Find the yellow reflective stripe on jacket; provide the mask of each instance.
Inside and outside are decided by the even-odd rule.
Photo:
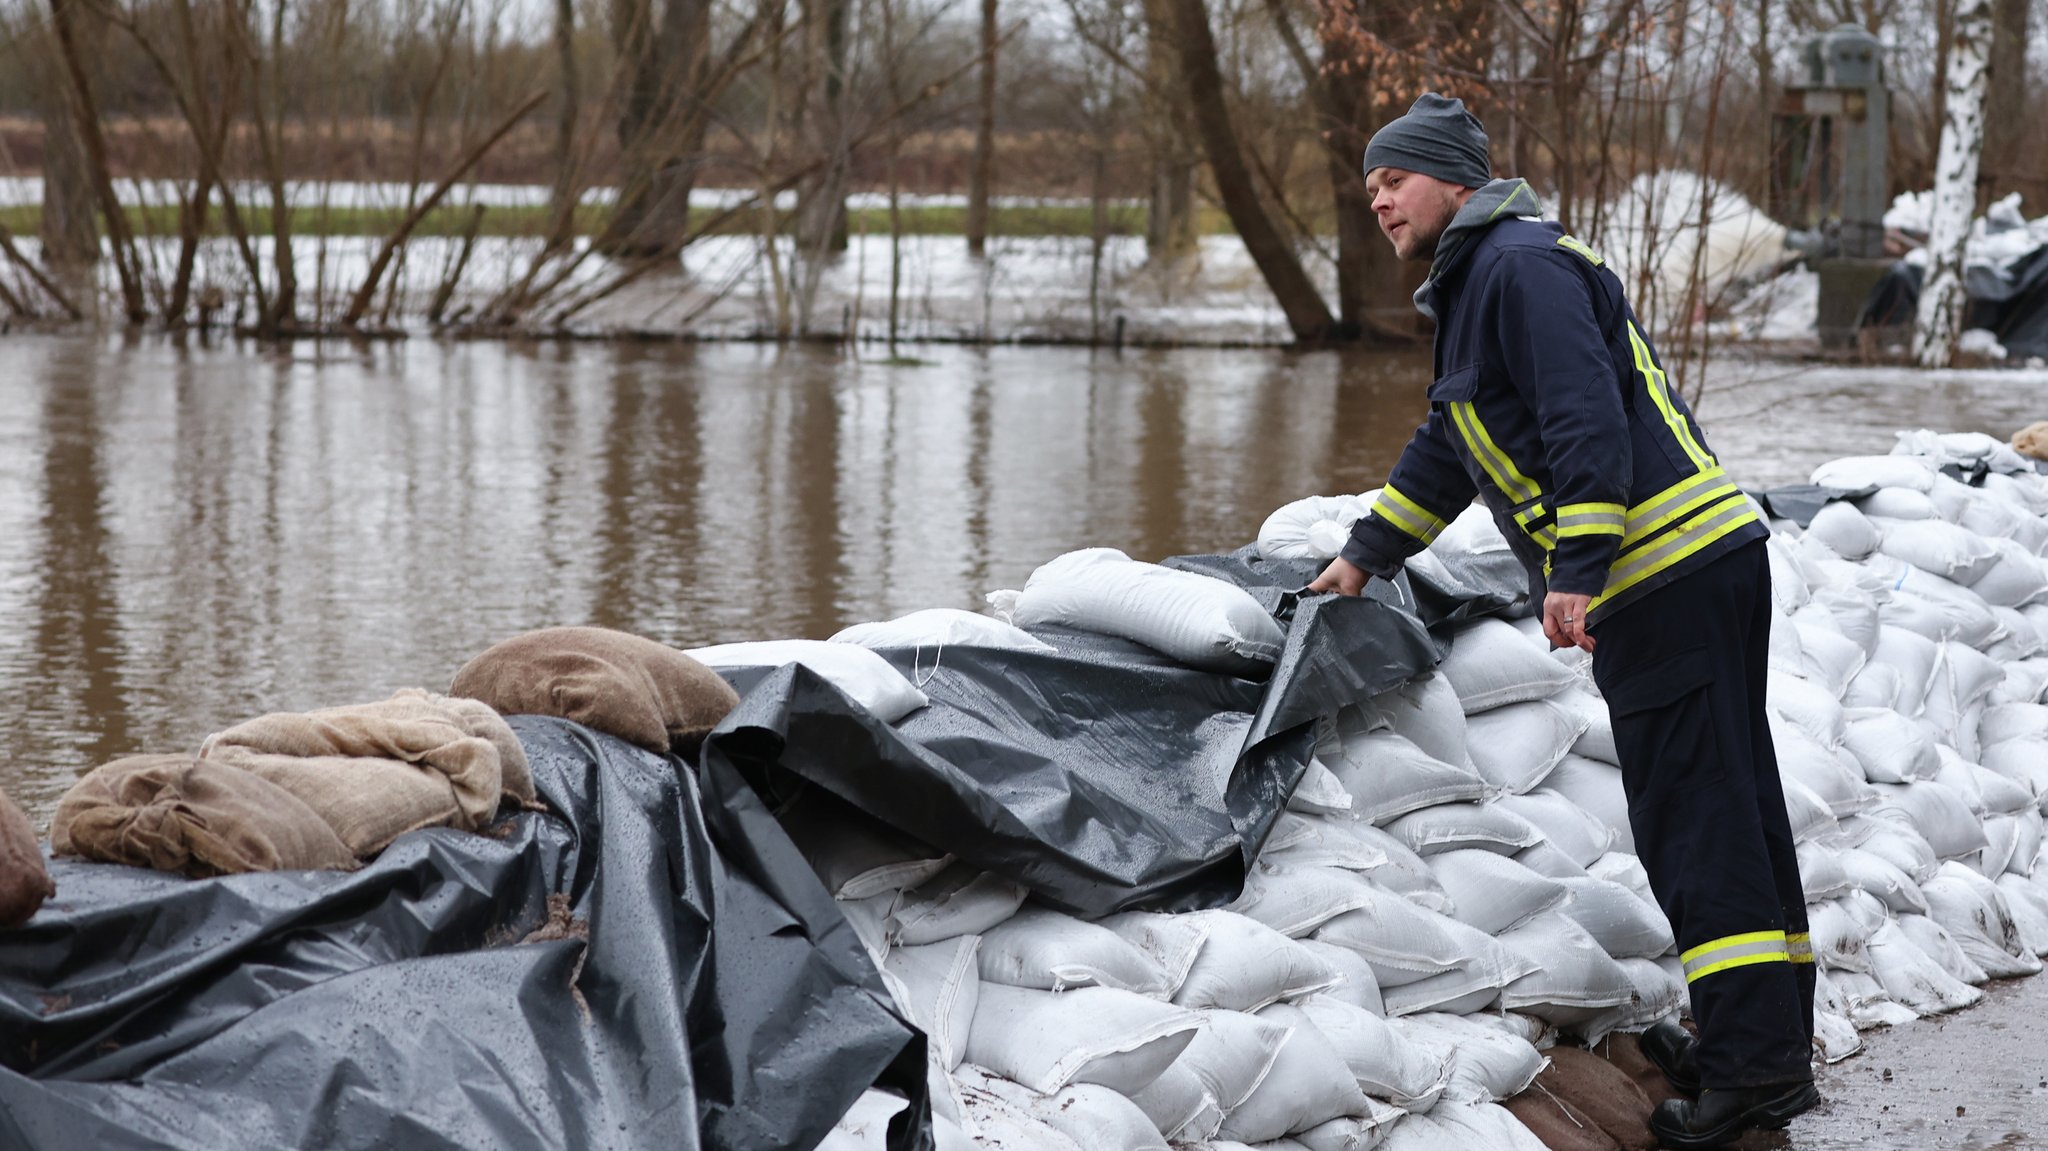
[[[1556,525],[1558,538],[1600,535],[1624,535],[1626,510],[1621,504],[1602,502],[1586,502],[1575,504],[1561,505],[1557,510]]]
[[[1792,963],[1814,963],[1814,958],[1808,933],[1788,933],[1786,937],[1788,954]]]
[[[1427,545],[1433,542],[1447,526],[1444,520],[1429,512],[1418,503],[1391,485],[1383,487],[1372,509],[1373,514],[1397,529]]]
[[[1694,439],[1684,419],[1677,411],[1671,400],[1665,373],[1656,364],[1648,345],[1632,320],[1627,325],[1635,366],[1643,378],[1647,392],[1673,435],[1697,468],[1704,471],[1715,466],[1715,462]]]
[[[1556,240],[1556,245],[1580,256],[1596,267],[1604,263],[1603,259],[1593,248],[1571,235],[1563,235]]]
[[[1755,512],[1745,497],[1738,491],[1731,496],[1705,507],[1700,513],[1659,538],[1632,552],[1625,552],[1609,570],[1607,582],[1601,594],[1592,600],[1589,610],[1597,610],[1605,603],[1638,584],[1669,569],[1741,527],[1756,520]]]
[[[1493,440],[1476,412],[1476,405],[1469,401],[1454,401],[1447,404],[1454,423],[1467,445],[1488,475],[1513,504],[1527,503],[1542,497],[1542,490],[1518,469],[1512,460]]]
[[[1689,983],[1722,970],[1761,963],[1790,961],[1786,933],[1780,930],[1736,934],[1712,940],[1685,951],[1680,958]]]
[[[1739,493],[1739,489],[1719,465],[1680,481],[1650,498],[1631,507],[1626,514],[1623,547],[1626,551],[1705,505]]]

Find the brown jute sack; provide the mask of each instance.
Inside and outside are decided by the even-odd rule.
[[[28,921],[55,890],[44,863],[34,826],[22,810],[4,790],[0,790],[0,929],[18,926]]]
[[[283,869],[347,869],[356,865],[354,856],[319,814],[287,791],[229,765],[186,756],[152,755],[126,758],[103,765],[85,776],[61,798],[52,826],[52,846],[57,854],[183,873],[194,877]]]
[[[1504,1101],[1502,1105],[1522,1123],[1550,1151],[1619,1151],[1617,1143],[1569,1103],[1533,1085],[1523,1092]]]
[[[2041,421],[2030,425],[2014,434],[2011,441],[2014,449],[2020,453],[2036,460],[2048,460],[2048,421]]]
[[[504,793],[505,764],[511,762],[515,798],[532,801],[531,773],[507,725],[474,701],[453,700],[410,688],[382,701],[305,713],[274,713],[234,726],[207,739],[201,757],[232,764],[291,792],[320,815],[358,856],[375,854],[404,832],[435,825],[474,831],[493,818]],[[495,725],[498,739],[470,734],[473,729],[489,730]]]
[[[705,736],[738,704],[738,695],[714,671],[684,653],[640,636],[594,627],[561,627],[529,632],[498,643],[473,658],[456,673],[449,694],[477,699],[504,714],[535,714],[565,718],[658,752],[692,755]]]
[[[1654,1106],[1648,1096],[1626,1072],[1592,1052],[1560,1043],[1548,1050],[1551,1061],[1535,1082],[1569,1104],[1574,1110],[1604,1131],[1623,1151],[1648,1151],[1658,1144],[1647,1123]]]

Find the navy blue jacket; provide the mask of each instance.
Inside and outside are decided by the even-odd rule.
[[[1535,219],[1536,200],[1521,181],[1496,181],[1469,200],[1439,244],[1436,266],[1416,301],[1439,318],[1429,415],[1401,456],[1369,515],[1358,520],[1343,557],[1388,579],[1479,494],[1530,573],[1534,603],[1548,590],[1593,596],[1589,627],[1640,596],[1769,531],[1709,449],[1686,403],[1670,385],[1615,276],[1596,253],[1554,224]]]

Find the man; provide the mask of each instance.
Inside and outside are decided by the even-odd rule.
[[[1371,574],[1389,579],[1479,494],[1526,567],[1549,641],[1590,651],[1595,679],[1610,708],[1637,847],[1681,948],[1699,1039],[1670,1022],[1645,1034],[1644,1049],[1689,1098],[1665,1102],[1650,1123],[1667,1147],[1721,1147],[1752,1127],[1780,1127],[1818,1101],[1809,1064],[1813,977],[1800,875],[1763,708],[1771,609],[1765,526],[1713,455],[1631,311],[1619,280],[1592,249],[1539,217],[1539,201],[1524,180],[1492,180],[1485,131],[1459,101],[1428,93],[1370,140],[1364,162],[1373,212],[1400,259],[1433,261],[1415,304],[1437,320],[1429,414],[1346,547],[1309,589],[1358,595]]]

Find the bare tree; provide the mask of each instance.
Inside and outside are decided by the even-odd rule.
[[[993,167],[997,81],[998,0],[981,0],[981,56],[975,142],[970,164],[968,201],[965,229],[967,246],[971,256],[984,257],[990,222],[990,199]]]
[[[1992,0],[1956,0],[1954,25],[1946,74],[1945,115],[1936,170],[1931,226],[1927,249],[1929,260],[1918,305],[1913,344],[1913,355],[1922,367],[1945,368],[1952,359],[1967,300],[1961,275],[1976,199],[1977,174],[1984,141],[1984,111],[1992,33]]]

